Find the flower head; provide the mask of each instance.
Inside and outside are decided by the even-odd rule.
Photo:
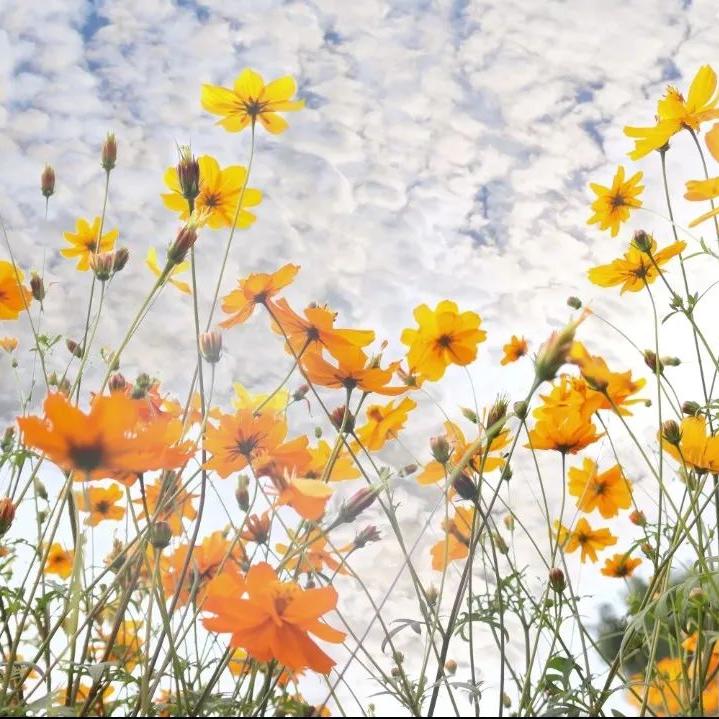
[[[355,434],[367,450],[376,451],[382,448],[388,440],[396,437],[398,432],[403,428],[410,411],[416,407],[416,402],[408,398],[404,398],[395,407],[395,400],[385,405],[369,405],[366,411],[367,422],[355,430]]]
[[[597,559],[597,553],[609,546],[616,544],[617,540],[606,527],[594,531],[583,517],[577,521],[574,529],[570,530],[556,523],[559,542],[563,544],[565,552],[571,553],[579,549],[581,550],[581,562],[584,563],[588,559],[594,563]]]
[[[81,218],[76,221],[76,232],[64,232],[64,238],[71,246],[60,251],[65,258],[78,258],[76,269],[80,271],[86,271],[90,269],[90,259],[94,254],[112,251],[119,234],[117,229],[110,230],[100,237],[101,221],[100,217],[95,217],[91,225],[86,219]]]
[[[50,546],[45,565],[43,570],[45,574],[55,574],[64,579],[68,578],[72,572],[74,557],[74,552],[64,549],[60,543],[54,543]]]
[[[89,513],[85,523],[93,527],[105,520],[117,520],[122,519],[125,513],[125,508],[117,504],[122,498],[124,494],[118,485],[113,483],[108,487],[93,487],[85,488],[80,492],[75,492],[75,500],[78,510]]]
[[[500,363],[502,365],[506,365],[515,362],[522,357],[527,354],[528,348],[528,344],[526,339],[512,335],[512,336],[509,342],[503,346],[504,355]]]
[[[628,509],[631,505],[631,489],[619,465],[615,465],[603,473],[599,473],[596,463],[588,458],[584,458],[582,468],[575,467],[569,468],[569,494],[577,498],[577,507],[584,512],[591,512],[596,508],[604,518],[609,518],[617,515],[620,509]]]
[[[601,570],[601,573],[606,576],[618,578],[626,578],[631,576],[636,568],[641,564],[642,560],[638,558],[632,558],[626,553],[622,554],[616,554],[606,560],[605,565]]]
[[[612,238],[617,235],[622,224],[628,220],[632,209],[641,207],[642,203],[638,198],[644,188],[640,183],[643,176],[643,172],[638,172],[626,180],[624,166],[619,166],[613,179],[611,188],[595,183],[590,184],[591,189],[597,196],[591,206],[594,213],[588,220],[588,224],[599,224],[600,230],[610,230]]]
[[[23,273],[11,262],[0,260],[0,320],[12,320],[17,319],[19,315],[29,304],[32,300],[32,295],[30,290],[22,285]]]

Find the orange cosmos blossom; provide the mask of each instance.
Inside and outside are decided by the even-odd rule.
[[[145,485],[145,497],[132,500],[143,510],[138,514],[138,519],[145,519],[146,515],[144,510],[145,504],[153,521],[163,521],[167,523],[173,536],[179,536],[183,530],[183,518],[191,521],[197,517],[197,513],[191,502],[198,495],[191,495],[180,485],[179,478],[175,472],[168,472],[154,483]]]
[[[569,469],[569,481],[568,486],[570,495],[577,497],[577,506],[581,511],[589,513],[597,509],[604,518],[610,518],[617,515],[620,509],[628,509],[631,505],[631,491],[629,482],[625,479],[621,467],[617,464],[602,473],[598,472],[597,464],[589,458],[584,458],[582,468],[573,467]]]
[[[277,494],[277,504],[289,506],[305,519],[312,521],[318,520],[323,516],[327,503],[333,492],[332,488],[322,481],[315,479],[300,478],[286,472],[282,475],[272,473],[271,478]]]
[[[32,300],[32,294],[30,290],[22,286],[23,273],[11,263],[0,259],[0,320],[15,320],[23,310],[29,305]]]
[[[408,386],[387,386],[392,380],[397,364],[393,364],[384,370],[373,361],[368,364],[360,358],[352,355],[338,362],[338,366],[332,365],[323,358],[320,353],[303,354],[301,364],[306,378],[311,382],[319,386],[339,389],[343,388],[349,391],[359,389],[366,393],[374,393],[389,396],[395,396],[408,391]]]
[[[366,356],[362,349],[374,341],[375,332],[368,330],[339,329],[334,327],[336,314],[326,307],[311,305],[304,310],[304,318],[295,313],[283,297],[276,302],[270,302],[266,304],[274,320],[273,329],[276,333],[285,335],[294,354],[320,351],[323,346],[335,359],[362,362],[366,360]]]
[[[90,259],[97,253],[110,252],[114,247],[119,231],[115,229],[105,233],[100,238],[100,231],[101,221],[100,217],[95,217],[91,226],[86,219],[81,218],[76,221],[76,233],[64,232],[64,238],[71,246],[60,251],[65,258],[78,258],[76,269],[80,271],[86,271],[90,269]]]
[[[219,324],[223,327],[228,328],[246,321],[252,314],[258,304],[265,304],[293,281],[300,268],[298,265],[288,263],[273,273],[251,273],[247,278],[239,280],[237,288],[223,298],[221,307],[224,313],[232,315],[227,319]]]
[[[643,562],[640,558],[633,559],[626,553],[624,554],[616,554],[610,559],[606,559],[605,566],[600,570],[603,575],[616,578],[626,578],[631,576],[636,568]]]
[[[125,618],[120,624],[108,656],[106,660],[122,668],[131,673],[142,659],[142,649],[143,641],[141,637],[143,623]],[[100,633],[98,647],[103,654],[112,634],[108,631]]]
[[[389,439],[396,437],[397,433],[403,428],[410,411],[416,407],[416,402],[406,397],[396,407],[394,400],[385,405],[371,405],[366,409],[367,423],[355,430],[355,436],[367,450],[374,451],[381,449]]]
[[[460,313],[457,304],[446,299],[438,303],[434,311],[425,304],[418,306],[413,313],[418,325],[416,329],[409,328],[402,331],[401,342],[408,346],[407,359],[409,366],[428,379],[434,381],[440,379],[448,366],[454,364],[464,366],[473,362],[477,355],[477,345],[486,339],[486,333],[480,329],[481,319],[479,315],[470,311]]]
[[[526,339],[512,335],[512,336],[509,342],[503,346],[504,355],[500,363],[503,366],[514,362],[527,354],[528,346]]]
[[[244,208],[258,206],[262,200],[262,192],[256,189],[245,187],[247,176],[247,167],[235,165],[222,169],[216,159],[208,155],[203,155],[197,158],[200,172],[199,193],[194,200],[194,208],[205,213],[206,224],[213,229],[218,229],[232,226],[240,197],[242,198],[242,207],[237,218],[236,228],[244,229],[252,225],[256,219],[255,215]],[[165,170],[164,181],[171,192],[161,195],[165,207],[179,213],[180,220],[186,220],[190,218],[189,204],[182,191],[176,165]]]
[[[238,132],[251,125],[253,129],[257,120],[272,134],[279,134],[289,127],[285,119],[276,113],[301,110],[304,106],[304,100],[291,100],[296,91],[296,84],[292,77],[286,76],[273,81],[266,85],[261,75],[246,67],[237,77],[232,89],[206,84],[202,85],[201,100],[202,107],[210,113],[223,117],[217,123],[230,132]]]
[[[211,424],[207,426],[205,447],[213,455],[206,464],[206,468],[214,470],[223,478],[250,465],[255,473],[260,474],[291,469],[305,465],[310,459],[307,449],[308,439],[303,435],[284,444],[287,433],[287,424],[285,420],[271,412],[262,412],[258,414],[249,409],[243,409],[232,415],[220,415],[218,426]]]
[[[0,348],[4,350],[6,353],[10,354],[17,349],[19,343],[17,338],[7,336],[0,338]]]
[[[347,552],[352,548],[352,544],[335,550],[326,548],[329,539],[319,531],[313,530],[304,537],[298,537],[290,532],[290,537],[293,541],[293,545],[277,544],[275,549],[282,555],[289,556],[283,564],[289,570],[295,570],[305,573],[321,573],[325,567],[334,572],[341,574],[349,573],[342,560],[342,552]]]
[[[672,137],[683,129],[698,131],[701,123],[719,117],[719,110],[716,106],[719,101],[717,90],[717,77],[710,65],[704,65],[698,71],[693,79],[686,99],[675,87],[668,86],[664,97],[657,102],[657,121],[654,126],[644,127],[624,127],[624,134],[635,140],[635,149],[628,154],[631,159],[637,160],[654,150],[658,150],[664,147]]]
[[[303,477],[309,479],[318,479],[322,477],[327,464],[330,459],[332,452],[330,445],[324,440],[320,440],[315,448],[309,446],[310,462],[301,469],[298,469]],[[350,455],[345,451],[340,451],[335,461],[328,479],[329,482],[352,480],[360,477],[361,473]]]
[[[538,419],[548,418],[563,412],[573,412],[588,420],[599,408],[604,400],[598,393],[590,389],[583,377],[573,377],[564,373],[553,384],[549,395],[541,395],[542,403],[533,412],[533,416]]]
[[[323,641],[338,643],[344,641],[345,634],[332,628],[321,620],[322,616],[336,607],[337,592],[330,586],[305,590],[293,582],[281,582],[269,564],[262,563],[252,566],[245,579],[235,572],[224,572],[211,583],[204,608],[216,616],[203,619],[204,626],[210,631],[231,634],[230,647],[243,647],[256,661],[265,662],[274,660],[293,671],[300,671],[307,668],[327,675],[335,664],[309,636],[313,635]]]
[[[683,252],[686,247],[686,243],[682,241],[673,243],[657,251],[657,242],[650,236],[650,255],[641,250],[632,242],[623,257],[613,260],[610,264],[597,266],[589,270],[588,275],[590,282],[602,287],[609,287],[621,285],[621,295],[626,291],[635,292],[641,291],[645,286],[654,282],[659,275],[659,271],[669,260]]]
[[[668,441],[660,434],[661,448],[679,462],[695,469],[713,472],[719,472],[719,436],[712,436],[707,434],[705,417],[685,417],[680,424],[681,435],[678,447]]]
[[[569,554],[581,548],[580,562],[584,563],[588,557],[594,564],[597,560],[597,552],[601,551],[607,547],[616,544],[617,540],[607,528],[593,530],[587,521],[582,517],[577,522],[574,529],[570,530],[555,521],[558,540],[563,546],[564,551]]]
[[[74,553],[70,550],[65,550],[60,543],[53,543],[50,547],[46,562],[43,569],[44,574],[55,574],[64,579],[68,578],[72,572],[74,560]]]
[[[432,562],[432,569],[442,572],[450,562],[465,558],[469,555],[469,547],[475,512],[475,508],[456,507],[454,517],[444,521],[442,525],[445,532],[445,538],[433,546],[431,550]]]
[[[638,172],[626,180],[624,167],[620,165],[617,170],[610,188],[596,183],[590,183],[590,187],[597,197],[591,206],[594,213],[588,220],[587,224],[599,224],[600,230],[610,230],[612,238],[617,235],[621,224],[628,220],[632,209],[642,207],[642,202],[638,198],[644,188],[640,183],[643,176],[643,172]]]
[[[529,433],[529,443],[524,446],[535,450],[542,449],[554,450],[564,454],[568,453],[574,454],[601,438],[603,434],[597,434],[595,425],[579,412],[568,410],[553,410],[544,409],[542,418],[537,421],[534,427]]]
[[[101,479],[129,473],[137,474],[152,470],[176,468],[186,463],[192,455],[192,444],[188,442],[173,446],[178,439],[181,428],[172,418],[157,417],[149,421],[142,421],[138,402],[118,393],[107,396],[94,396],[87,414],[71,404],[62,393],[49,394],[44,403],[45,418],[35,416],[18,418],[24,444],[38,450],[65,471],[78,471],[90,479]]]
[[[96,487],[84,488],[82,492],[75,493],[75,500],[78,510],[90,513],[85,522],[90,526],[95,526],[100,522],[106,520],[117,520],[122,519],[125,513],[125,508],[116,504],[123,498],[124,494],[117,484],[112,484],[106,488]]]

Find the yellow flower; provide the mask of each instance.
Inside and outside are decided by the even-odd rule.
[[[304,106],[304,100],[290,100],[297,90],[293,77],[286,76],[273,81],[265,85],[262,76],[247,67],[237,76],[232,89],[206,84],[202,85],[201,102],[204,109],[213,114],[223,116],[218,123],[229,132],[239,132],[259,120],[268,132],[275,134],[283,132],[288,126],[286,120],[276,113],[301,110]]]
[[[641,564],[642,559],[631,559],[628,553],[616,554],[610,559],[606,559],[605,566],[601,569],[601,573],[606,576],[618,578],[624,578],[632,576],[635,569]]]
[[[76,221],[76,233],[65,232],[64,237],[71,246],[60,251],[63,256],[69,258],[79,258],[76,268],[80,271],[86,271],[90,269],[90,259],[94,254],[112,251],[119,233],[117,229],[110,230],[100,237],[100,217],[95,217],[91,226],[86,219],[81,218]]]
[[[593,530],[587,520],[582,517],[578,521],[574,529],[570,530],[556,522],[558,541],[563,544],[564,551],[569,554],[581,548],[580,562],[584,563],[588,557],[593,563],[597,561],[597,552],[601,551],[607,547],[616,544],[617,540],[607,528]]]
[[[630,178],[625,180],[625,172],[624,167],[619,165],[610,188],[596,183],[590,183],[590,187],[597,196],[591,206],[594,213],[588,220],[588,224],[599,224],[600,230],[610,230],[612,238],[616,236],[622,223],[628,220],[632,209],[641,207],[642,203],[638,198],[645,187],[639,184],[643,176],[643,172],[637,172]]]
[[[516,361],[527,353],[528,349],[528,344],[526,339],[512,335],[510,342],[503,346],[504,356],[499,364],[506,365]]]
[[[234,382],[233,387],[235,396],[232,400],[232,404],[237,410],[248,409],[254,410],[263,404],[263,412],[275,413],[284,411],[288,404],[290,399],[289,391],[285,389],[278,390],[271,398],[269,394],[255,394],[251,393],[239,382]]]
[[[17,319],[19,315],[32,301],[32,295],[29,289],[22,285],[23,273],[10,262],[0,260],[0,320],[12,320]]]
[[[671,259],[682,252],[687,247],[685,242],[676,242],[656,252],[656,242],[652,236],[650,247],[652,259],[632,242],[623,257],[613,260],[610,264],[597,266],[589,270],[588,275],[590,282],[602,287],[610,287],[620,285],[622,294],[626,291],[637,292],[643,289],[645,285],[653,283],[659,275],[657,267],[661,268]]]
[[[125,495],[116,483],[106,488],[96,487],[84,488],[82,492],[75,493],[75,499],[78,510],[90,513],[85,522],[90,526],[95,526],[100,522],[106,520],[121,520],[125,513],[125,508],[116,504]]]
[[[243,194],[242,189],[246,181],[247,171],[244,166],[231,166],[221,169],[216,159],[208,155],[198,157],[200,172],[199,194],[194,201],[194,207],[200,212],[206,212],[206,224],[215,229],[232,226],[240,197],[242,195],[242,207],[237,220],[237,228],[246,228],[255,222],[256,216],[243,208],[257,206],[262,201],[262,192],[256,189],[246,188]],[[168,209],[179,212],[181,220],[188,220],[190,216],[188,201],[183,195],[176,167],[169,167],[164,174],[164,182],[172,192],[162,195],[163,202]]]
[[[190,266],[189,260],[174,265],[169,274],[167,282],[173,285],[181,292],[188,294],[192,294],[190,286],[186,282],[174,279],[175,275],[179,274],[188,270]],[[156,277],[161,277],[162,271],[158,263],[157,253],[154,247],[149,247],[146,259],[146,264],[151,271]]]
[[[717,93],[717,75],[709,65],[704,65],[698,71],[691,84],[687,99],[675,88],[671,86],[667,87],[665,95],[657,104],[657,122],[654,126],[644,127],[624,127],[624,133],[635,140],[635,149],[628,154],[631,159],[636,160],[666,145],[671,137],[683,129],[687,129],[697,132],[702,122],[719,117],[719,111],[716,107],[719,97]]]
[[[530,443],[525,446],[535,449],[546,449],[558,451],[563,454],[569,453],[574,454],[601,438],[601,434],[597,435],[595,425],[579,412],[568,410],[551,410],[545,409],[540,420],[535,425],[529,434]]]
[[[686,183],[686,192],[684,196],[687,200],[694,201],[703,201],[712,200],[719,196],[719,177],[715,177],[703,180],[691,180]],[[704,222],[712,217],[719,215],[719,208],[713,208],[690,222],[688,227],[693,227]],[[719,128],[719,123],[713,127],[715,129]]]
[[[394,400],[385,405],[372,405],[367,408],[366,414],[369,422],[355,430],[355,434],[367,450],[374,451],[381,449],[388,440],[395,437],[404,426],[409,412],[416,407],[416,402],[406,397],[395,407]]]
[[[439,380],[449,365],[454,364],[464,366],[473,362],[477,355],[477,345],[485,340],[487,334],[480,329],[481,319],[479,315],[470,311],[460,313],[456,304],[448,299],[439,302],[434,312],[425,303],[414,309],[414,316],[418,324],[417,329],[405,329],[401,336],[402,343],[408,346],[407,358],[410,368],[430,380]]]
[[[660,437],[662,448],[678,461],[690,467],[714,473],[719,471],[719,436],[707,435],[705,417],[687,417],[682,420],[680,427],[681,436],[678,447]]]
[[[74,557],[74,553],[69,550],[65,550],[60,543],[53,543],[50,548],[45,566],[43,570],[45,574],[55,574],[66,580],[72,572]]]
[[[582,468],[573,467],[569,469],[569,494],[577,498],[577,506],[581,511],[589,513],[596,508],[605,519],[617,515],[620,509],[628,509],[631,505],[631,494],[630,485],[624,476],[619,465],[615,465],[608,470],[600,474],[596,463],[590,459],[584,458]]]

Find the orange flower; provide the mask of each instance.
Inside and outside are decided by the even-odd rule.
[[[60,543],[53,543],[50,548],[45,566],[43,570],[45,574],[55,574],[64,579],[68,578],[72,572],[74,559],[74,553],[69,550],[65,550]]]
[[[336,606],[337,594],[333,587],[326,587],[304,590],[294,582],[281,582],[269,564],[262,563],[251,567],[244,582],[236,574],[224,573],[211,586],[204,608],[217,616],[204,619],[205,627],[211,631],[231,634],[230,646],[244,648],[250,656],[261,662],[275,660],[294,672],[307,668],[327,675],[335,664],[308,635],[312,634],[322,640],[335,643],[342,642],[345,635],[324,623],[320,618]],[[246,592],[248,596],[239,599]]]
[[[0,346],[6,353],[10,354],[16,350],[18,345],[18,341],[17,338],[9,337],[2,337],[0,340]]]
[[[171,446],[179,437],[179,423],[169,418],[158,417],[148,422],[141,421],[139,404],[119,393],[94,397],[88,414],[73,406],[62,393],[49,394],[44,403],[45,418],[33,416],[18,419],[25,445],[36,448],[65,471],[77,470],[93,480],[111,477],[117,473],[140,473],[151,470],[175,468],[187,462],[192,454],[191,443]]]
[[[432,568],[438,571],[443,571],[450,562],[467,557],[469,553],[469,547],[475,510],[473,508],[457,507],[453,518],[442,523],[446,534],[444,539],[433,546],[431,550],[432,562]]]
[[[164,521],[168,523],[173,536],[177,536],[183,533],[183,519],[193,520],[198,516],[191,502],[196,496],[188,493],[180,484],[178,476],[173,472],[168,472],[155,483],[145,485],[145,502],[141,497],[132,501],[143,508],[137,519],[145,519],[144,506],[146,502],[151,517],[156,521]]]
[[[219,324],[223,327],[228,328],[246,321],[252,314],[255,308],[259,304],[265,305],[267,301],[271,299],[292,282],[300,268],[297,264],[287,264],[272,274],[262,273],[251,274],[246,278],[239,281],[237,288],[222,299],[222,311],[232,316]]]
[[[107,660],[131,673],[142,659],[142,646],[143,642],[140,636],[142,622],[126,619],[121,622]],[[106,644],[110,641],[111,632],[101,634],[100,645]]]
[[[601,438],[602,434],[597,434],[595,425],[581,414],[575,411],[544,410],[542,419],[537,422],[529,434],[529,443],[524,446],[536,449],[546,449],[558,451],[564,454],[569,453],[574,454]]]
[[[101,221],[100,217],[95,217],[91,226],[83,217],[76,221],[76,233],[65,232],[64,237],[71,246],[60,251],[65,258],[78,258],[77,270],[86,271],[90,269],[90,260],[95,254],[109,252],[113,250],[119,231],[114,229],[100,236],[100,229]]]
[[[310,460],[307,448],[307,437],[301,436],[283,444],[287,431],[287,422],[272,413],[261,412],[258,416],[251,409],[242,409],[234,415],[221,415],[218,427],[208,423],[205,446],[213,455],[206,465],[208,469],[214,470],[223,478],[250,465],[256,474],[274,474],[285,470],[303,466]]]
[[[642,559],[631,559],[628,553],[622,554],[615,554],[611,559],[607,559],[603,568],[601,569],[601,573],[606,576],[618,578],[626,578],[631,576],[636,568],[641,564]]]
[[[355,356],[349,356],[344,360],[340,360],[336,367],[324,360],[320,353],[304,354],[301,361],[305,375],[310,382],[320,386],[339,389],[343,388],[350,391],[357,388],[366,393],[372,392],[388,396],[395,396],[408,391],[408,386],[387,386],[392,379],[396,365],[392,365],[384,370],[371,361],[368,366],[365,361]]]
[[[561,413],[568,412],[576,413],[588,420],[600,407],[606,400],[597,392],[591,390],[584,379],[580,377],[572,377],[568,375],[563,375],[552,386],[550,394],[541,396],[543,403],[533,411],[533,416],[538,419],[548,419]]]
[[[381,449],[389,439],[395,438],[406,422],[408,413],[416,407],[416,402],[406,397],[395,407],[394,400],[385,405],[371,405],[367,408],[366,413],[368,419],[367,423],[355,430],[356,436],[368,451],[375,451]]]
[[[702,417],[687,417],[683,419],[680,426],[681,436],[678,447],[668,442],[660,436],[662,449],[667,452],[674,458],[681,463],[699,470],[703,470],[711,472],[719,472],[719,436],[706,435],[706,418]]]
[[[374,341],[375,333],[371,331],[334,328],[335,314],[327,308],[311,305],[304,310],[305,318],[300,317],[289,306],[283,298],[274,303],[267,304],[274,318],[273,329],[279,334],[284,333],[287,337],[290,346],[297,356],[301,353],[319,351],[323,346],[336,360],[362,362],[367,360],[362,348]]]
[[[438,303],[434,312],[425,304],[418,306],[413,313],[418,325],[416,329],[405,329],[401,336],[402,343],[408,346],[407,358],[409,366],[428,379],[434,381],[440,379],[448,366],[454,364],[465,366],[474,361],[477,355],[477,345],[485,340],[487,334],[480,329],[481,319],[479,315],[473,312],[459,312],[457,305],[448,299]]]
[[[687,702],[687,691],[684,679],[685,664],[680,658],[666,657],[657,661],[655,667],[651,681],[647,683],[645,678],[640,675],[632,676],[635,691],[638,697],[631,693],[628,698],[637,706],[641,706],[646,686],[648,683],[647,702],[648,706],[656,716],[683,716],[683,708]]]
[[[202,85],[201,102],[204,109],[213,114],[223,116],[217,123],[230,132],[238,132],[251,125],[253,130],[257,119],[271,134],[279,134],[288,127],[287,121],[276,113],[301,110],[304,106],[304,100],[290,100],[297,90],[293,77],[286,76],[273,81],[266,85],[261,75],[246,67],[237,77],[233,89],[207,84]]]
[[[590,187],[597,196],[591,206],[594,213],[586,223],[591,224],[598,223],[600,230],[610,230],[612,238],[617,235],[621,224],[628,220],[632,209],[642,207],[642,201],[637,198],[645,188],[639,184],[643,176],[643,172],[637,172],[630,179],[625,179],[625,171],[623,166],[619,166],[614,177],[611,188],[595,183],[590,183]]]
[[[631,505],[631,491],[629,482],[625,479],[620,466],[616,464],[608,470],[600,474],[596,463],[590,459],[584,457],[582,469],[574,467],[569,469],[569,494],[577,498],[577,506],[581,511],[589,513],[596,508],[605,519],[618,515],[619,509],[628,509]]]
[[[298,538],[293,534],[289,535],[293,542],[292,547],[284,544],[276,544],[276,550],[283,555],[289,556],[283,565],[289,570],[295,570],[306,573],[321,573],[326,566],[329,570],[342,574],[348,574],[348,570],[343,564],[340,552],[348,550],[352,545],[338,550],[326,549],[328,539],[319,531],[313,530],[305,538]]]
[[[100,522],[106,520],[117,520],[122,519],[125,513],[125,507],[117,506],[117,502],[122,499],[123,493],[119,486],[113,483],[107,488],[94,487],[86,488],[81,492],[75,493],[75,500],[78,510],[90,513],[85,522],[90,526],[95,526]]]
[[[331,456],[332,450],[329,444],[324,440],[319,440],[316,448],[308,447],[311,460],[304,468],[298,470],[302,477],[309,479],[318,479],[322,477],[327,464]],[[338,455],[327,481],[344,481],[359,478],[362,474],[357,468],[353,459],[346,451],[341,451]]]
[[[30,290],[22,286],[23,273],[11,263],[0,259],[0,320],[12,320],[17,319],[20,313],[30,304],[32,297]]]
[[[223,531],[215,531],[204,539],[192,552],[189,569],[179,593],[177,606],[185,605],[189,601],[191,589],[197,584],[197,594],[192,598],[199,607],[205,599],[208,585],[221,569],[224,571],[243,566],[248,559],[243,546],[240,542],[230,542]],[[172,555],[162,559],[162,582],[167,596],[173,596],[178,590],[179,582],[189,549],[188,545],[182,545],[176,549]]]
[[[302,518],[312,521],[316,521],[321,518],[325,511],[326,505],[334,490],[321,481],[314,479],[299,478],[286,473],[282,476],[273,474],[271,477],[277,493],[277,502],[279,506],[286,505],[292,507]]]
[[[247,516],[245,525],[246,529],[241,533],[240,537],[246,541],[250,541],[259,544],[267,544],[270,535],[271,525],[271,520],[268,510],[260,516],[255,514]]]
[[[512,335],[510,342],[503,346],[504,356],[499,364],[506,365],[515,361],[527,354],[528,348],[528,344],[526,339],[517,337],[516,335]]]
[[[606,527],[594,531],[583,517],[578,520],[573,530],[569,530],[556,522],[558,539],[566,553],[571,553],[581,548],[581,562],[584,563],[588,557],[593,563],[597,561],[597,552],[601,551],[607,547],[616,544],[617,540]]]

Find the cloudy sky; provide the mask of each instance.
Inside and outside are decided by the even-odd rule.
[[[586,268],[619,255],[623,242],[587,226],[590,179],[607,183],[630,147],[621,126],[651,122],[656,99],[668,82],[685,88],[700,64],[715,62],[717,6],[709,0],[559,1],[367,0],[361,3],[258,0],[244,3],[144,0],[118,2],[50,0],[42,3],[0,2],[0,208],[19,264],[27,271],[44,269],[49,291],[44,322],[47,332],[80,335],[90,280],[59,255],[63,231],[72,229],[76,218],[99,215],[104,184],[98,151],[106,130],[118,134],[119,160],[111,180],[107,227],[117,227],[132,255],[131,268],[113,283],[97,346],[115,344],[153,281],[141,262],[149,246],[163,247],[176,233],[177,221],[160,202],[163,170],[175,161],[175,144],[191,142],[194,152],[214,154],[222,164],[247,164],[249,134],[226,134],[199,105],[202,82],[230,85],[243,66],[252,66],[268,79],[292,73],[308,108],[289,117],[290,130],[277,138],[260,132],[251,184],[265,193],[255,226],[237,237],[223,290],[229,290],[237,277],[295,261],[303,269],[289,294],[294,303],[328,302],[340,312],[341,325],[372,327],[397,353],[400,329],[411,324],[412,307],[448,298],[480,313],[489,335],[472,375],[481,403],[490,403],[498,387],[522,397],[530,377],[527,366],[498,370],[501,347],[513,333],[525,335],[534,346],[570,315],[565,300],[572,293],[639,334],[638,345],[651,346],[651,332],[637,326],[648,310],[644,300],[594,288],[585,281]],[[142,369],[161,378],[166,389],[183,392],[194,351],[190,301],[168,288],[127,352],[123,369],[130,377]],[[286,370],[286,358],[261,319],[226,335],[227,352],[218,372],[218,393],[226,401],[233,379],[264,391]],[[198,246],[202,311],[206,317],[226,233],[206,231]],[[457,369],[435,392],[448,408],[473,404],[466,375]],[[641,362],[593,322],[587,342],[641,372]],[[669,157],[675,187],[699,172],[686,137],[678,140],[682,158]],[[57,169],[57,189],[46,222],[37,178],[45,161]],[[15,384],[5,362],[0,367],[0,414],[9,421],[15,411]],[[662,210],[656,155],[640,163],[652,180],[646,205]],[[668,239],[668,227],[647,213],[641,222]],[[420,421],[428,431],[438,429],[442,419],[438,411]],[[20,323],[1,332],[27,336]],[[692,208],[678,207],[680,220],[691,216]],[[425,432],[413,445],[424,448]]]

